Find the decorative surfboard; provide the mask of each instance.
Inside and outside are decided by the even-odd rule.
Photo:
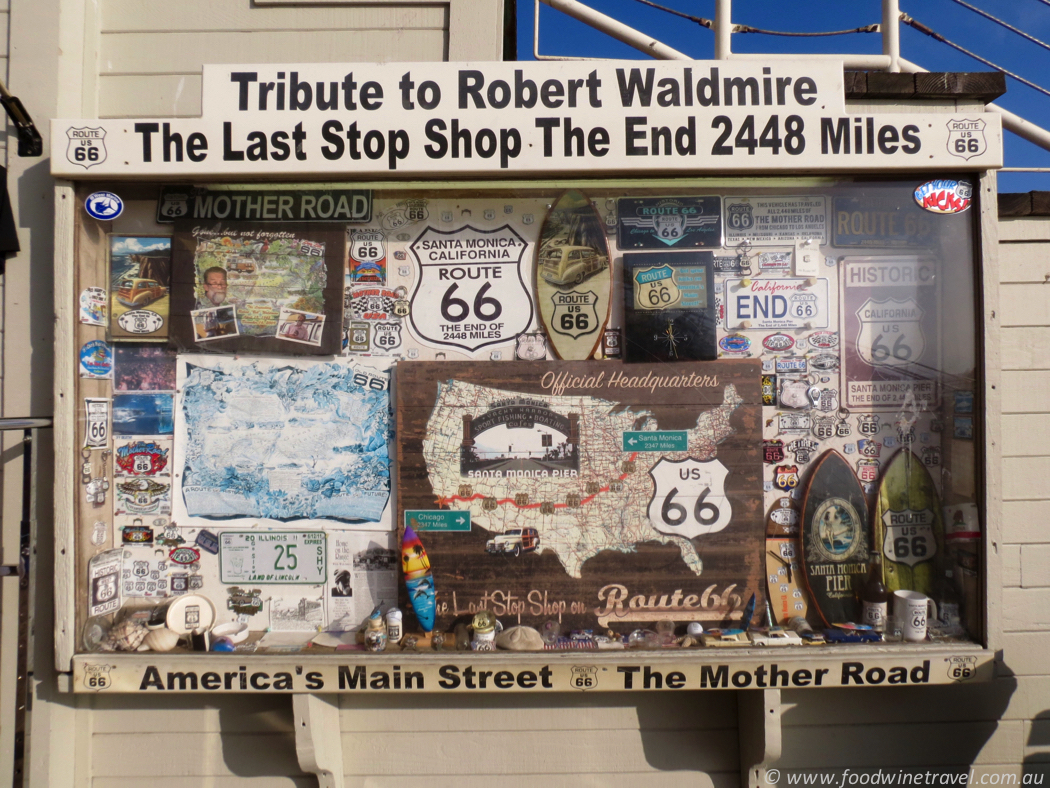
[[[884,583],[890,592],[903,589],[916,591],[930,596],[937,590],[939,579],[937,569],[944,551],[944,534],[941,502],[932,478],[920,458],[909,449],[901,448],[887,464],[879,486],[874,517],[875,547],[883,553]]]
[[[785,624],[795,616],[805,617],[809,606],[802,579],[799,557],[799,512],[792,497],[783,496],[774,503],[767,516],[766,524],[765,561],[768,599],[775,626]]]
[[[611,303],[611,287],[610,256],[605,226],[591,200],[579,191],[571,190],[562,195],[547,214],[542,227],[535,269],[535,289],[540,319],[550,342],[551,350],[557,358],[568,360],[585,360],[593,357],[600,346]]]
[[[843,456],[832,450],[824,453],[812,467],[802,501],[801,535],[803,572],[809,592],[809,601],[827,627],[835,623],[860,621],[860,606],[857,595],[866,576],[871,538],[867,504],[863,488],[850,465]]]
[[[402,538],[402,570],[410,603],[420,625],[428,636],[433,631],[435,622],[436,598],[434,582],[428,555],[414,530],[406,524]]]

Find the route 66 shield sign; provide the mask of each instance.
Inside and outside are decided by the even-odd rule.
[[[101,665],[97,664],[86,664],[84,667],[84,674],[83,679],[85,687],[95,691],[107,689],[112,683],[110,675],[112,666],[108,664]]]
[[[877,300],[869,298],[857,311],[860,328],[856,344],[857,353],[867,363],[874,367],[898,367],[917,362],[922,356],[925,346],[925,337],[922,326],[924,311],[912,297],[905,300],[891,299]]]
[[[551,295],[554,306],[552,315],[551,328],[554,332],[575,339],[593,333],[599,329],[601,322],[597,311],[598,295],[592,291],[584,293],[574,290],[567,293],[556,292]]]
[[[678,303],[681,297],[681,292],[674,277],[672,268],[666,264],[662,266],[646,268],[634,272],[635,288],[635,307],[644,310],[656,310],[669,308]]]
[[[747,203],[734,203],[726,205],[726,223],[727,227],[737,231],[746,231],[751,229],[754,224],[752,204]]]
[[[799,477],[797,465],[776,466],[774,473],[774,486],[778,489],[785,491],[789,491],[797,486],[799,482]]]
[[[968,160],[987,151],[987,141],[984,134],[986,121],[979,119],[952,119],[947,122],[948,134],[946,145],[948,152],[952,155]]]
[[[654,483],[654,492],[648,507],[647,515],[653,527],[662,533],[689,538],[719,532],[727,526],[732,516],[731,505],[725,494],[725,479],[730,471],[718,460],[700,461],[690,458],[677,461],[661,458],[648,472]]]
[[[400,322],[378,322],[373,325],[373,332],[372,343],[378,351],[392,351],[401,346],[401,326]]]
[[[88,169],[92,166],[100,164],[106,160],[107,154],[105,143],[106,131],[100,127],[71,127],[66,131],[69,141],[66,153],[68,161],[76,165],[82,166]]]
[[[509,342],[529,327],[533,317],[533,303],[521,269],[521,262],[528,244],[508,223],[491,231],[468,226],[446,232],[429,225],[409,246],[418,268],[414,289],[410,297],[410,323],[413,333],[428,345],[458,347],[471,355],[487,346]]]
[[[351,230],[350,263],[351,281],[358,282],[377,283],[382,284],[385,280],[385,260],[384,235],[380,230]]]
[[[571,666],[570,684],[572,688],[584,691],[597,688],[597,677],[598,669],[594,666]]]

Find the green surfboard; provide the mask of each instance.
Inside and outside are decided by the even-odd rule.
[[[938,567],[942,560],[944,549],[944,534],[941,502],[932,478],[920,458],[907,448],[902,448],[890,460],[880,482],[873,521],[875,549],[882,551],[884,582],[889,591],[911,590],[932,596],[939,581]]]

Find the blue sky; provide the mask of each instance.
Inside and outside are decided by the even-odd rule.
[[[1050,51],[1015,34],[951,0],[900,0],[901,10],[953,42],[1041,86],[1050,90]],[[880,0],[808,0],[736,0],[733,9],[733,22],[763,29],[808,32],[847,29],[882,21]],[[582,0],[585,4],[700,60],[713,58],[714,33],[697,24],[631,0]],[[541,6],[539,54],[603,58],[646,59],[643,54],[547,6]],[[755,34],[734,34],[731,42],[734,53],[881,53],[881,37],[878,33],[816,38],[792,38]],[[901,25],[901,56],[931,71],[987,71],[989,67],[907,26]],[[973,5],[1050,45],[1050,4],[1041,0],[965,0]],[[1050,97],[1007,77],[1007,93],[995,103],[1050,131]],[[1009,167],[1050,167],[1050,152],[1005,132],[1005,165]],[[1002,173],[998,184],[1001,192],[1039,190],[1050,191],[1050,173]],[[518,0],[518,59],[532,60],[534,0]],[[653,0],[662,5],[699,17],[714,19],[715,0]]]

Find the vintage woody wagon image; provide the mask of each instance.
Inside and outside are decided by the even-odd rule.
[[[987,172],[1001,165],[1001,127],[994,113],[845,112],[842,64],[816,60],[677,64],[589,63],[376,65],[354,69],[371,96],[394,96],[407,71],[441,101],[425,114],[397,100],[382,103],[356,138],[337,117],[312,104],[296,110],[298,158],[282,156],[285,118],[260,88],[289,74],[320,94],[342,66],[207,66],[202,115],[153,125],[148,119],[105,120],[107,157],[92,167],[55,157],[69,214],[64,295],[108,287],[129,238],[164,246],[163,281],[134,276],[117,282],[119,302],[143,310],[163,293],[167,310],[142,336],[120,327],[73,323],[58,360],[65,411],[56,450],[72,484],[57,505],[71,524],[59,564],[71,591],[56,603],[64,634],[55,658],[71,668],[75,693],[242,692],[355,692],[380,687],[400,692],[818,688],[977,683],[991,680],[1000,625],[990,601],[988,527],[999,503],[986,493],[990,389],[979,291],[995,194]],[[574,97],[587,145],[538,122],[534,106],[502,99],[527,90]],[[110,378],[77,376],[77,352],[97,340],[120,350]],[[97,192],[123,193],[124,213],[102,221],[82,208]],[[471,159],[458,155],[466,137],[448,138],[449,128],[470,129]],[[678,102],[642,100],[653,80]],[[221,678],[233,654],[242,674],[267,678]],[[55,119],[54,137],[89,121]],[[645,125],[624,123],[645,107]]]

